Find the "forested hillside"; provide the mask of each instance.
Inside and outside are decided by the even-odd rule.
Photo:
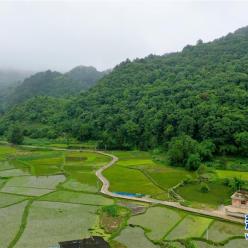
[[[65,97],[75,95],[89,88],[94,85],[96,81],[102,77],[106,73],[97,71],[94,67],[79,66],[64,74],[48,70],[49,71],[41,72],[37,73],[30,77],[24,80],[24,82],[17,87],[15,89],[8,97],[7,102],[8,100],[9,105],[13,105],[22,102],[31,98],[35,96],[40,96]]]
[[[226,36],[209,43],[198,42],[196,46],[186,46],[181,52],[158,56],[151,55],[145,58],[132,61],[128,60],[115,67],[112,72],[101,79],[97,85],[64,105],[64,109],[60,109],[59,119],[55,104],[45,103],[48,110],[46,117],[52,130],[56,130],[55,134],[69,133],[80,140],[98,140],[100,145],[105,145],[109,148],[123,148],[130,149],[135,148],[148,149],[156,147],[167,147],[173,137],[181,137],[185,134],[199,142],[207,140],[216,147],[216,152],[227,153],[246,153],[248,149],[248,26]],[[30,110],[25,103],[12,110],[1,119],[1,133],[6,132],[10,124],[22,122],[27,134],[31,135],[30,123],[41,123],[43,118],[41,113],[38,117],[33,114],[38,111],[34,107]],[[54,73],[48,71],[48,76],[54,78]],[[54,80],[62,76],[56,74]],[[35,102],[45,100],[36,98]],[[49,111],[54,107],[56,111]],[[25,112],[24,119],[21,113]],[[59,88],[57,95],[61,94]],[[66,81],[63,85],[67,85]]]

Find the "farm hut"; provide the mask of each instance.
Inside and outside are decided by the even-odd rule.
[[[240,190],[241,191],[237,191],[231,196],[232,202],[232,206],[238,208],[247,208],[248,210],[248,191]]]
[[[60,248],[110,248],[109,244],[101,237],[96,236],[92,236],[92,237],[86,239],[78,240],[69,241],[59,242]]]

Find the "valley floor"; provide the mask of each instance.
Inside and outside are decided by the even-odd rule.
[[[149,153],[143,152],[114,152],[111,158],[105,154],[87,151],[73,151],[30,148],[19,148],[7,146],[0,146],[0,206],[1,226],[5,227],[0,234],[0,248],[23,247],[53,247],[60,241],[78,239],[94,235],[103,236],[114,248],[161,247],[217,247],[248,247],[244,237],[244,225],[234,223],[177,209],[159,205],[136,201],[103,196],[99,191],[108,191],[108,187],[118,197],[125,195],[134,196],[141,200],[141,196],[153,198],[159,201],[171,201],[168,190],[180,182],[185,176],[186,172],[179,168],[172,168],[160,162],[155,162]],[[105,213],[103,208],[117,206],[121,213],[111,216]],[[102,180],[101,173],[107,179],[102,186],[97,176]],[[212,200],[207,208],[212,208],[219,204]],[[188,173],[194,178],[194,173]]]

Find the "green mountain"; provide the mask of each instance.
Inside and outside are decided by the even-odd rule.
[[[35,96],[43,96],[62,97],[67,97],[78,94],[79,92],[84,91],[93,86],[104,74],[104,72],[99,72],[93,67],[79,66],[64,74],[54,71],[49,71],[41,72],[37,73],[26,79],[19,85],[15,89],[9,96],[7,100],[10,106],[22,102]]]
[[[187,45],[182,52],[167,54],[163,56],[157,56],[151,55],[142,59],[136,59],[132,62],[128,60],[115,67],[112,72],[100,79],[96,85],[67,103],[59,119],[53,114],[47,117],[50,123],[49,128],[55,129],[58,135],[66,131],[81,140],[95,139],[99,141],[100,145],[105,145],[109,148],[137,148],[148,149],[160,146],[167,147],[169,142],[175,137],[185,134],[200,142],[207,139],[214,143],[218,151],[224,153],[235,153],[248,148],[248,26],[212,42],[204,43],[200,41],[194,46]],[[2,132],[6,131],[11,123],[22,121],[25,130],[29,130],[29,125],[35,122],[40,123],[40,118],[34,118],[30,122],[30,117],[35,110],[30,111],[24,103],[6,114],[0,123]],[[23,110],[26,118],[16,118]],[[33,101],[41,101],[40,98]]]

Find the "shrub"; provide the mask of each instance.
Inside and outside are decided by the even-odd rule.
[[[104,206],[102,209],[102,211],[106,213],[108,215],[112,217],[117,217],[118,215],[119,210],[118,212],[118,206],[116,205],[110,205],[108,206]]]
[[[208,193],[210,189],[209,188],[207,184],[205,183],[201,183],[201,188],[200,189],[202,193]]]
[[[8,143],[9,141],[10,143],[19,145],[23,143],[24,139],[24,137],[23,132],[21,128],[17,126],[12,126],[14,127],[11,127],[7,136]]]
[[[186,135],[182,135],[180,136],[172,139],[169,145],[168,156],[171,164],[173,165],[177,165],[186,166],[187,161],[190,155],[193,154],[197,154],[198,150],[198,142],[191,138],[190,136]]]
[[[189,170],[197,170],[199,167],[201,162],[200,158],[198,154],[191,154],[188,158],[187,160],[186,167]]]

